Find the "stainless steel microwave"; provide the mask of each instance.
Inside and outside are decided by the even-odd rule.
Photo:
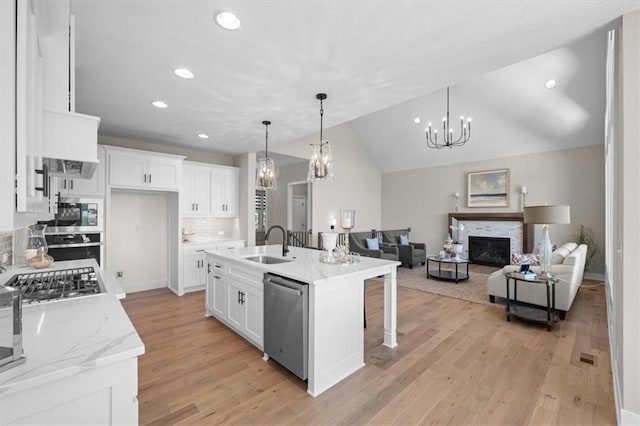
[[[87,232],[102,232],[104,228],[104,223],[103,200],[99,199],[60,197],[57,203],[57,210],[53,220],[41,222],[39,223],[48,225],[45,233],[49,234],[62,233]]]

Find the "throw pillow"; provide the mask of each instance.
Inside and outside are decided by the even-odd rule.
[[[367,238],[367,245],[368,249],[377,250],[379,250],[379,242],[377,238]]]
[[[400,235],[400,244],[403,245],[409,245],[409,239],[407,235]]]
[[[525,264],[530,265],[539,265],[539,258],[538,254],[530,253],[513,253],[511,259],[511,265],[523,265]]]

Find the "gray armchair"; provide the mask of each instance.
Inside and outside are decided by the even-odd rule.
[[[399,252],[399,259],[403,265],[407,265],[411,268],[416,265],[424,264],[426,261],[426,243],[419,243],[409,242],[409,245],[400,245],[400,236],[405,235],[409,236],[410,228],[406,229],[382,231],[383,241],[390,244],[396,244]]]
[[[364,256],[379,258],[387,260],[399,261],[399,254],[397,246],[382,243],[379,250],[368,249],[366,239],[369,238],[373,238],[371,232],[351,232],[349,235],[349,241],[350,251],[359,253]]]

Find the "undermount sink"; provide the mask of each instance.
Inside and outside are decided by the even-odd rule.
[[[245,257],[244,259],[255,262],[265,264],[273,264],[284,263],[292,261],[292,259],[286,259],[268,256],[260,255],[259,256],[255,256]]]

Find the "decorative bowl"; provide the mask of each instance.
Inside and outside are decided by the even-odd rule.
[[[42,253],[41,253],[33,257],[29,262],[30,266],[31,266],[38,269],[50,267],[54,262],[54,259],[50,256],[46,254]]]

